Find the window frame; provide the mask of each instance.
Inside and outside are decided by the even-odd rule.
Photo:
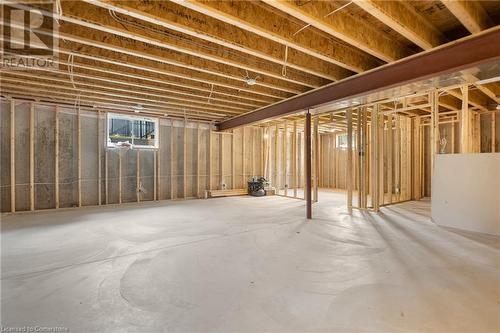
[[[159,119],[154,117],[143,116],[137,115],[132,115],[117,113],[107,112],[106,117],[106,148],[119,148],[120,146],[115,143],[111,142],[109,133],[111,121],[114,119],[121,119],[128,120],[132,122],[134,121],[141,120],[150,122],[154,123],[154,145],[142,145],[134,144],[134,134],[133,132],[134,128],[132,125],[132,131],[131,148],[136,149],[159,149]]]
[[[340,133],[336,135],[335,146],[335,148],[342,149],[348,149],[348,137],[347,139],[348,134],[346,133]],[[353,135],[352,142],[352,149],[355,149],[356,145],[356,137],[357,136]],[[340,140],[340,137],[344,137],[346,138],[345,143],[345,145],[341,145],[339,144]]]

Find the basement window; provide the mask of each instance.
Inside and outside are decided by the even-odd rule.
[[[107,147],[111,148],[116,147],[116,148],[126,146],[134,148],[158,148],[158,137],[157,133],[158,129],[158,119],[154,118],[130,115],[117,114],[113,113],[107,113]]]
[[[338,148],[347,149],[348,143],[348,138],[347,134],[341,134],[336,136],[336,147]],[[355,136],[353,136],[352,141],[352,147],[354,148],[356,144],[356,140]]]

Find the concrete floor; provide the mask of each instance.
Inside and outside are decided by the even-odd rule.
[[[452,331],[473,332],[500,331],[500,240],[436,227],[429,219],[430,202],[426,201],[406,203],[384,208],[380,215],[355,211],[352,217],[346,214],[343,194],[330,191],[321,193],[321,202],[314,205],[315,218],[311,223],[304,220],[304,201],[279,197],[256,198],[242,197],[124,205],[4,216],[2,223],[2,310],[2,326],[64,326],[75,332],[115,331],[230,332],[234,331],[271,332],[313,331],[318,332],[349,332]]]

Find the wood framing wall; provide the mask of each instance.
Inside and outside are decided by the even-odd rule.
[[[128,149],[106,148],[106,112],[92,109],[82,109],[10,99],[0,101],[1,173],[1,212],[11,212],[98,205],[170,199],[202,198],[208,189],[233,189],[246,188],[246,183],[251,177],[263,175],[263,129],[249,126],[225,133],[210,131],[210,123],[161,118],[159,122],[159,149]]]
[[[304,199],[305,175],[305,117],[296,117],[296,120],[278,120],[264,127],[263,155],[264,167],[264,176],[268,181],[272,187],[276,188],[276,194],[289,197]],[[313,168],[312,172],[313,186],[313,200],[316,200],[317,196],[318,183],[316,179],[318,163],[316,165],[316,152],[319,148],[319,137],[317,117],[313,118],[312,133],[312,152]]]
[[[498,152],[499,144],[498,135],[500,135],[498,117],[499,111],[479,112],[467,108],[468,118],[463,116],[462,112],[434,112],[420,116],[407,116],[388,111],[379,111],[376,104],[369,110],[363,107],[346,111],[347,130],[322,133],[320,137],[319,180],[319,187],[356,191],[354,203],[358,208],[377,208],[383,205],[409,200],[418,199],[425,196],[431,196],[432,154]],[[350,127],[352,131],[350,145],[351,149],[337,146],[337,138],[349,132]],[[463,130],[464,122],[469,122],[466,127],[467,133]],[[466,147],[462,141],[468,141]],[[352,151],[349,162],[349,151]],[[376,117],[377,123],[372,121]]]
[[[242,189],[252,177],[264,176],[277,190],[277,194],[297,198],[304,198],[305,174],[304,118],[300,116],[218,133],[209,129],[213,124],[182,119],[161,118],[159,122],[159,149],[106,149],[106,112],[87,108],[77,109],[60,105],[39,103],[13,99],[2,99],[0,106],[1,167],[0,172],[1,212],[10,212],[172,199],[202,198],[208,189]],[[345,113],[345,120],[333,120],[342,130],[334,132],[328,130],[322,117],[314,116],[312,124],[312,170],[313,200],[318,200],[318,188],[333,188],[354,191],[352,205],[361,208],[377,208],[384,205],[431,195],[432,155],[440,153],[500,152],[500,111],[479,111],[471,108],[467,101],[467,90],[462,90],[462,110],[437,112],[439,96],[436,91],[429,94],[430,111],[420,115],[413,115],[381,109],[376,105],[353,108]],[[350,149],[336,147],[336,137],[350,130]]]

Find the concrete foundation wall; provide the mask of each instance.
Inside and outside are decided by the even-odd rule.
[[[143,201],[203,197],[206,189],[243,188],[251,177],[262,175],[262,129],[255,127],[247,127],[243,139],[243,129],[237,129],[230,133],[222,134],[214,132],[209,134],[209,124],[200,122],[167,119],[163,118],[159,120],[159,149],[128,149],[106,148],[106,113],[88,109],[78,111],[70,107],[54,105],[2,99],[0,103],[0,192],[0,212],[11,212],[11,193],[15,194],[15,211],[29,211],[32,205],[34,210],[60,208]],[[15,177],[15,187],[12,193],[11,177]],[[11,149],[15,151],[11,162]],[[14,127],[10,126],[13,115]],[[33,140],[33,150],[29,148]],[[29,173],[33,169],[33,178]]]

